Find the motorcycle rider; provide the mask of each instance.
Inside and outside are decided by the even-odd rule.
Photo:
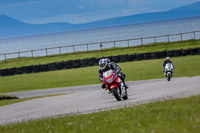
[[[165,75],[165,67],[167,63],[171,63],[173,66],[174,68],[174,66],[171,60],[170,61],[170,57],[166,57],[166,58],[163,64],[163,68],[164,70],[163,71]]]
[[[122,81],[124,84],[125,88],[129,88],[128,87],[125,82],[125,79],[126,75],[121,72],[121,68],[115,63],[113,62],[109,62],[111,61],[107,58],[103,59],[100,59],[99,64],[100,68],[99,69],[99,79],[102,83],[103,81],[103,72],[110,70],[110,69],[113,70]],[[102,89],[106,88],[106,86],[103,82],[101,87],[104,88]]]

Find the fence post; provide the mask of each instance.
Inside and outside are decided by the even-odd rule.
[[[86,44],[87,48],[87,52],[88,50],[88,44]]]
[[[59,47],[59,53],[62,54],[61,51],[61,47]]]
[[[128,48],[129,46],[129,39],[128,41]]]
[[[102,44],[100,41],[100,49],[102,50],[103,45]]]
[[[33,52],[33,50],[31,50],[32,58],[34,57]]]
[[[195,31],[193,32],[194,36],[194,40],[196,40],[196,38]]]
[[[4,54],[5,60],[5,64],[7,62],[6,59],[6,54]]]
[[[169,43],[169,35],[167,35],[168,41]]]
[[[75,46],[73,44],[73,51],[75,54]]]
[[[154,42],[157,43],[156,40],[156,35],[154,38]]]
[[[181,42],[183,40],[182,36],[182,32],[180,35],[181,35]]]
[[[48,49],[46,47],[46,56],[48,56]]]
[[[143,38],[141,38],[141,45],[143,45]]]
[[[18,52],[18,58],[20,62],[20,52]]]

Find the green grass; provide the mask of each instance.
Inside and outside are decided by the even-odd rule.
[[[64,94],[65,93],[61,94],[57,94],[51,95],[40,96],[27,98],[15,99],[11,99],[7,100],[9,99],[5,100],[0,100],[0,106],[3,106],[7,105],[21,102],[30,100],[39,98],[50,97],[62,95],[66,95],[66,93]]]
[[[11,92],[24,91],[40,89],[54,88],[61,87],[74,86],[83,85],[96,84],[100,83],[98,79],[98,66],[92,66],[94,67],[89,67],[74,69],[69,69],[54,71],[27,74],[17,75],[12,76],[0,77],[0,93]],[[163,67],[162,67],[164,59],[157,59],[155,60],[149,60],[137,61],[122,63],[118,63],[118,64],[122,69],[122,70],[127,76],[126,80],[129,81],[140,80],[165,78],[163,74]],[[171,59],[175,66],[175,72],[174,77],[196,76],[200,76],[200,58],[199,54],[194,56],[179,57],[173,58]]]
[[[159,43],[146,45],[133,47],[125,48],[117,48],[107,49],[100,51],[100,50],[85,52],[80,52],[68,54],[56,55],[46,57],[46,56],[41,57],[29,58],[20,58],[20,62],[19,59],[8,59],[6,64],[4,61],[0,61],[0,69],[7,68],[24,66],[29,65],[44,64],[59,61],[64,61],[77,59],[81,59],[94,57],[98,58],[104,56],[122,55],[126,54],[141,53],[151,52],[160,51],[172,50],[179,49],[184,49],[200,47],[200,40],[191,40],[187,41],[177,42],[163,43]]]
[[[87,133],[145,133],[199,133],[200,129],[200,96],[195,96],[189,98],[169,100],[151,103],[130,107],[113,110],[87,114],[67,116],[48,119],[38,120],[2,126],[0,126],[0,131],[3,133],[24,133],[28,132],[41,133]]]

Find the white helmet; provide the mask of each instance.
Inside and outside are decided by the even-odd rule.
[[[99,65],[101,69],[105,69],[107,65],[107,60],[106,59],[102,59],[99,61]]]
[[[170,60],[170,57],[166,57],[166,60]]]

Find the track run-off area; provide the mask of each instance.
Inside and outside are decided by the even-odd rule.
[[[200,95],[200,76],[194,77],[172,78],[171,81],[167,81],[167,79],[158,79],[138,81],[130,81],[126,83],[129,85],[128,92],[129,97],[128,100],[122,101],[117,101],[113,95],[107,93],[109,92],[102,89],[100,84],[94,85],[80,86],[60,88],[39,90],[19,92],[13,93],[4,93],[6,94],[18,96],[20,98],[25,98],[29,97],[42,96],[54,94],[61,94],[65,93],[67,94],[57,96],[40,98],[22,102],[4,106],[0,107],[0,124],[5,124],[37,119],[48,118],[65,115],[69,115],[83,113],[89,113],[104,110],[130,106],[141,104],[154,101],[174,98],[187,97],[195,95]]]

